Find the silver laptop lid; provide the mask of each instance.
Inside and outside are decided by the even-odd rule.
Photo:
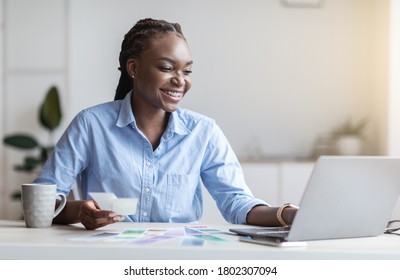
[[[400,158],[372,156],[322,156],[317,161],[301,201],[299,210],[293,223],[287,240],[293,241],[375,236],[383,233],[400,194]]]

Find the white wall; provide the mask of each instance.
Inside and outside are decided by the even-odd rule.
[[[49,87],[54,84],[59,87],[62,100],[66,95],[66,63],[67,59],[66,52],[66,0],[4,0],[5,37],[4,42],[5,57],[4,66],[4,91],[5,95],[2,113],[5,135],[17,132],[28,132],[35,136],[45,145],[48,140],[48,134],[38,123],[38,109]],[[18,202],[13,202],[9,200],[11,194],[20,187],[21,183],[31,181],[35,175],[13,171],[13,166],[20,163],[27,152],[1,147],[5,151],[2,160],[2,166],[5,170],[5,177],[0,187],[5,198],[4,211],[0,216],[16,218],[21,216],[20,206]]]
[[[400,82],[400,33],[400,0],[390,0],[391,7],[390,18],[390,40],[389,49],[391,58],[389,68],[390,69],[389,76],[389,109],[388,113],[389,117],[389,142],[388,146],[389,154],[393,156],[400,156]]]
[[[389,48],[390,55],[389,72],[388,78],[389,80],[388,121],[388,155],[393,156],[400,156],[400,82],[399,78],[400,74],[400,0],[390,0],[390,25]],[[400,197],[394,211],[393,219],[399,219],[400,213]]]
[[[184,106],[214,117],[223,128],[240,158],[248,157],[256,148],[258,154],[267,157],[306,157],[310,155],[316,138],[325,135],[347,118],[370,118],[367,152],[373,154],[385,153],[385,147],[379,145],[385,136],[385,120],[381,118],[382,108],[377,107],[377,101],[383,103],[387,101],[387,92],[381,88],[386,86],[386,77],[379,74],[386,71],[387,61],[386,51],[388,42],[384,37],[387,32],[387,9],[375,9],[387,6],[387,1],[365,0],[346,0],[324,1],[322,8],[286,8],[277,1],[249,0],[207,1],[107,1],[88,0],[84,1],[71,1],[71,93],[71,112],[72,116],[81,108],[112,99],[118,78],[117,59],[122,38],[134,22],[143,17],[163,18],[181,23],[193,52],[194,61],[193,88],[184,102]]]
[[[123,36],[136,21],[145,17],[161,18],[180,23],[191,47],[194,60],[193,88],[182,105],[215,118],[227,135],[240,158],[257,157],[306,157],[310,155],[315,139],[326,134],[348,117],[360,118],[365,116],[369,117],[367,152],[371,154],[385,154],[388,148],[388,48],[389,0],[325,0],[321,8],[286,8],[277,0],[221,0],[217,1],[157,0],[150,1],[128,0],[3,0],[5,27],[4,52],[4,96],[0,97],[2,130],[7,134],[19,131],[29,131],[46,141],[47,134],[38,124],[36,117],[37,109],[49,86],[56,84],[60,89],[64,113],[64,121],[58,135],[77,112],[83,108],[113,99],[118,77],[118,53]],[[25,154],[2,146],[0,168],[5,173],[0,186],[1,196],[6,197],[23,182],[31,179],[33,175],[13,172],[11,167],[20,161]],[[16,205],[12,206],[7,200],[0,212],[0,218],[19,215]]]
[[[3,0],[0,0],[0,104],[1,112],[5,111],[4,110],[4,74],[3,70],[4,64],[3,52],[4,40],[4,21]],[[6,211],[5,203],[4,201],[6,196],[6,192],[4,187],[5,165],[0,164],[0,215]],[[0,136],[2,140],[4,133],[3,121],[4,119],[4,114],[0,114]],[[4,158],[3,151],[5,147],[1,146],[0,149],[0,163]]]

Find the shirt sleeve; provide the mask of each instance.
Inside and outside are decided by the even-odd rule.
[[[212,129],[202,166],[201,176],[204,184],[207,189],[216,202],[218,208],[227,222],[238,224],[246,224],[246,218],[249,211],[256,205],[270,205],[263,200],[255,198],[245,181],[243,171],[237,158],[234,152],[219,126],[215,124]]]
[[[85,119],[85,112],[81,111],[74,119],[63,134],[53,150],[50,154],[39,175],[34,181],[36,183],[50,183],[57,184],[57,190],[67,195],[68,195],[77,176],[88,164],[89,138],[87,123]]]

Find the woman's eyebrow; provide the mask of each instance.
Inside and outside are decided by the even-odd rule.
[[[176,61],[168,57],[162,57],[157,60],[165,61],[169,62],[173,64],[176,64]],[[192,65],[193,63],[193,61],[189,61],[185,64],[188,65]]]

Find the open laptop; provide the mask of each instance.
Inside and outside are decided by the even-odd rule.
[[[297,213],[290,229],[263,227],[233,228],[229,230],[240,235],[250,236],[253,240],[300,241],[330,239],[375,236],[383,234],[400,194],[400,158],[377,156],[321,156],[317,161],[300,203],[300,208]]]

